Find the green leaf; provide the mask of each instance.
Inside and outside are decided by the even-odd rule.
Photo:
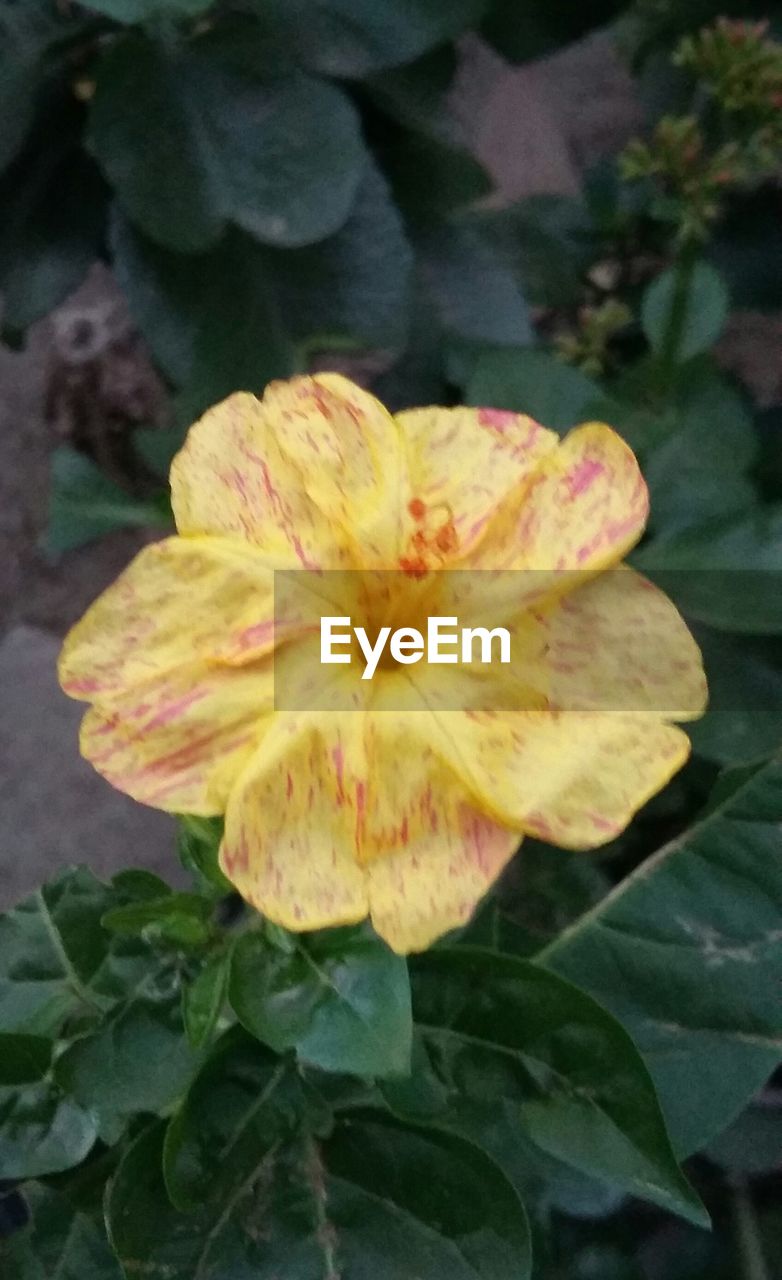
[[[155,356],[172,381],[183,389],[180,412],[188,423],[207,408],[238,389],[261,393],[269,379],[292,376],[296,362],[293,342],[283,324],[267,249],[238,232],[230,232],[212,254],[187,256],[168,252],[135,234],[127,223],[116,219],[113,232],[114,267],[140,329],[149,339]],[[226,317],[241,317],[241,323],[226,323]]]
[[[226,997],[229,969],[229,957],[224,954],[218,954],[208,959],[193,981],[183,987],[182,1014],[189,1043],[193,1048],[198,1049],[209,1042],[217,1024]]]
[[[57,44],[68,36],[78,37],[84,25],[72,13],[67,17],[47,0],[26,0],[22,5],[13,0],[0,0],[0,118],[4,122],[0,136],[0,172],[12,161],[21,148],[34,118],[37,96],[56,62],[52,55]]]
[[[277,1057],[237,1027],[224,1035],[188,1090],[168,1128],[165,1142],[164,1171],[168,1195],[176,1208],[183,1212],[230,1200],[262,1160],[272,1159],[281,1142],[292,1139],[304,1108],[304,1096],[292,1065]]]
[[[183,1094],[200,1061],[185,1038],[178,989],[169,996],[171,982],[158,984],[158,990],[151,979],[140,993],[119,1005],[93,1033],[74,1042],[57,1061],[55,1071],[57,1081],[67,1093],[96,1117],[102,1139],[110,1144],[117,1141],[131,1118],[140,1113],[165,1113]]]
[[[758,439],[753,420],[745,400],[727,379],[710,370],[689,378],[671,406],[668,437],[644,451],[643,470],[650,490],[651,510],[651,532],[657,542],[670,539],[689,527],[717,517],[722,521],[733,515],[747,512],[757,501],[756,491],[747,474],[758,458]]]
[[[583,421],[590,402],[597,398],[598,388],[587,376],[549,354],[541,351],[496,350],[484,353],[479,359],[466,389],[466,400],[468,404],[511,410],[528,414],[546,426],[562,432]]]
[[[117,21],[125,23],[144,23],[163,18],[184,18],[193,17],[203,13],[214,4],[214,0],[90,0],[89,8]]]
[[[698,627],[696,637],[702,652],[709,690],[709,704],[705,716],[686,728],[696,753],[725,766],[766,758],[782,747],[782,671],[769,647],[776,643],[745,636],[739,637]]]
[[[109,938],[101,928],[100,919],[112,901],[111,893],[86,868],[63,873],[0,918],[0,1025],[4,1030],[54,1035],[69,1016],[101,1014],[108,1005],[116,976],[109,954]]]
[[[597,906],[540,953],[539,962],[573,980],[612,1010],[637,1041],[657,1086],[675,1149],[684,1156],[703,1146],[729,1123],[777,1065],[782,1055],[782,1022],[778,994],[782,973],[779,921],[782,910],[782,864],[778,856],[779,825],[782,820],[782,764],[777,760],[754,770],[737,772],[735,782],[699,823],[659,851]]]
[[[51,1041],[45,1037],[24,1034],[0,1032],[0,1086],[16,1085],[41,1080],[47,1073],[51,1062],[52,1050]]]
[[[268,251],[267,259],[283,325],[293,340],[301,344],[321,335],[340,335],[360,345],[399,348],[406,337],[410,302],[413,255],[400,213],[393,200],[386,180],[377,167],[371,165],[364,175],[354,204],[344,225],[333,235],[315,245],[297,249]]]
[[[6,329],[21,333],[61,303],[83,280],[90,266],[100,254],[105,213],[105,187],[94,164],[83,154],[74,128],[73,111],[66,105],[58,111],[58,129],[35,140],[35,145],[0,179],[0,204],[4,213],[0,229],[0,285],[5,299],[3,322]]]
[[[397,347],[404,341],[407,325],[413,256],[400,218],[378,169],[367,170],[346,223],[335,234],[312,246],[275,251],[235,231],[209,254],[187,257],[164,250],[144,239],[121,218],[115,219],[112,237],[115,270],[135,318],[167,375],[180,386],[204,388],[197,398],[209,405],[228,391],[240,388],[262,391],[267,380],[292,374],[297,364],[295,346],[337,334],[360,345]],[[241,333],[224,317],[242,315]]]
[[[111,932],[135,937],[150,929],[154,936],[185,946],[197,946],[205,944],[211,936],[210,918],[212,913],[212,904],[205,898],[196,894],[182,893],[169,892],[162,897],[147,899],[112,909],[103,916],[102,925]]]
[[[380,146],[380,156],[384,171],[389,178],[397,202],[409,220],[435,225],[444,218],[474,204],[492,193],[494,184],[486,169],[465,147],[453,142],[446,142],[422,132],[401,128]]]
[[[403,1126],[371,1113],[359,1113],[337,1124],[329,1138],[321,1142],[309,1135],[285,1143],[288,1127],[282,1081],[249,1088],[253,1070],[249,1063],[232,1096],[219,1095],[233,1111],[217,1110],[206,1093],[195,1115],[187,1115],[185,1148],[180,1147],[180,1118],[174,1119],[166,1146],[167,1170],[178,1151],[185,1151],[197,1175],[191,1190],[200,1189],[197,1203],[186,1215],[171,1207],[162,1175],[163,1129],[143,1133],[125,1155],[110,1189],[107,1210],[112,1242],[129,1275],[141,1269],[176,1280],[208,1275],[211,1280],[230,1280],[243,1273],[257,1280],[334,1278],[360,1280],[369,1276],[393,1280],[530,1280],[530,1236],[521,1203],[500,1171],[479,1149],[457,1137]]]
[[[472,221],[490,237],[520,282],[531,303],[546,307],[573,307],[583,302],[587,270],[594,264],[595,250],[592,224],[582,202],[572,197],[537,195],[526,198],[500,210],[492,210],[474,215]]]
[[[662,1206],[700,1224],[709,1222],[704,1210],[675,1161],[650,1077],[630,1037],[608,1012],[576,988],[531,963],[477,949],[434,950],[418,958],[413,972],[413,1006],[420,1047],[444,1094],[430,1117],[439,1124],[465,1125],[474,1137],[487,1117],[494,1124],[500,1116],[549,1155],[581,1171]],[[408,1090],[415,1104],[418,1094],[415,1078]]]
[[[266,21],[276,28],[299,59],[312,68],[328,76],[360,78],[377,71],[411,62],[433,47],[444,43],[472,25],[486,8],[487,0],[388,0],[380,8],[374,0],[254,0]]]
[[[297,941],[294,951],[273,951],[260,934],[248,933],[238,940],[233,954],[229,991],[230,1001],[243,1026],[279,1053],[294,1048],[302,1061],[329,1071],[375,1076],[402,1074],[409,1069],[411,1030],[409,985],[406,962],[366,930],[349,928],[325,931]]]
[[[233,892],[233,886],[220,869],[218,859],[223,832],[223,820],[219,818],[203,818],[191,816],[179,817],[178,828],[178,854],[183,865],[195,878],[199,891],[221,896]]]
[[[111,1251],[99,1210],[89,1212],[74,1205],[67,1195],[42,1185],[27,1186],[24,1193],[32,1216],[29,1225],[6,1241],[0,1240],[0,1264],[4,1274],[17,1280],[121,1280],[122,1275],[119,1264]]]
[[[45,539],[45,549],[53,556],[76,548],[119,528],[163,528],[167,523],[162,504],[135,499],[112,481],[88,458],[69,446],[61,446],[52,454],[51,488],[48,526]]]
[[[265,243],[291,247],[310,243],[335,232],[345,221],[353,204],[366,160],[355,111],[339,89],[297,72],[261,81],[225,68],[207,52],[174,54],[134,34],[114,44],[98,66],[96,94],[91,109],[89,143],[126,213],[153,240],[176,251],[193,252],[212,246],[230,221]]]
[[[67,1097],[57,1085],[48,1079],[13,1087],[0,1085],[0,1179],[25,1179],[63,1171],[80,1163],[93,1147],[97,1134],[94,1117]]]
[[[729,295],[723,279],[715,269],[703,261],[697,261],[684,286],[685,291],[681,301],[682,309],[677,341],[672,355],[680,364],[710,348],[717,341],[727,321],[729,308]],[[658,353],[666,351],[671,331],[676,324],[675,311],[681,280],[678,270],[671,268],[665,271],[648,286],[642,299],[641,318],[644,332],[653,350]]]
[[[782,569],[782,504],[758,506],[749,512],[726,519],[715,517],[698,525],[688,527],[669,539],[653,539],[634,554],[633,562],[667,592],[687,617],[719,630],[760,635],[782,634],[782,593],[779,589],[779,576]]]
[[[474,229],[455,224],[419,233],[416,241],[419,254],[419,270],[446,332],[470,343],[512,345],[516,357],[519,353],[517,348],[532,340],[532,330],[528,307],[515,278],[496,253],[491,244]]]

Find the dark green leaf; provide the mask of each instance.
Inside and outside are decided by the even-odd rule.
[[[304,1095],[289,1062],[281,1060],[237,1027],[223,1037],[189,1089],[168,1128],[165,1145],[164,1170],[168,1193],[174,1205],[183,1212],[207,1205],[216,1206],[233,1198],[264,1159],[271,1163],[281,1142],[292,1138],[304,1107]]]
[[[487,0],[386,0],[381,9],[374,0],[253,0],[266,20],[276,27],[301,60],[314,69],[327,75],[359,78],[383,69],[411,62],[429,49],[450,39],[475,22],[486,8]]]
[[[681,364],[712,346],[720,336],[728,317],[729,297],[724,281],[715,269],[703,261],[697,261],[687,282],[682,300],[682,312],[677,342],[671,354]],[[676,322],[674,314],[680,280],[677,270],[672,268],[665,271],[648,286],[643,298],[641,316],[643,328],[653,350],[658,353],[666,351],[671,330]]]
[[[187,1153],[198,1173],[193,1191],[209,1168],[213,1179],[195,1208],[185,1214],[170,1208],[160,1168],[163,1145],[162,1129],[143,1134],[126,1154],[111,1188],[107,1208],[112,1242],[129,1275],[143,1268],[150,1273],[164,1271],[169,1280],[192,1280],[193,1276],[230,1280],[244,1272],[257,1280],[273,1280],[283,1274],[291,1280],[366,1280],[515,1280],[528,1280],[530,1272],[529,1233],[522,1206],[498,1168],[474,1146],[454,1136],[408,1128],[366,1113],[340,1123],[325,1143],[308,1136],[282,1145],[289,1121],[278,1097],[283,1086],[269,1082],[265,1091],[249,1090],[251,1071],[244,1079],[244,1122],[239,1111],[241,1093],[227,1100],[236,1109],[233,1133],[205,1095],[197,1116],[187,1116]],[[167,1167],[178,1148],[180,1120],[175,1118],[167,1145]],[[230,1151],[227,1168],[219,1152]]]
[[[633,562],[661,586],[688,617],[719,630],[760,635],[782,634],[782,593],[779,588],[782,565],[782,504],[763,506],[759,504],[748,513],[723,520],[716,516],[699,525],[688,527],[669,539],[653,539],[634,555]]]
[[[120,218],[113,228],[114,267],[136,320],[167,375],[184,390],[181,412],[188,422],[211,405],[237,389],[261,393],[269,379],[290,376],[295,370],[295,354],[291,336],[284,327],[267,249],[239,232],[231,232],[211,254],[187,256],[166,251],[139,236]]]
[[[0,1240],[0,1271],[14,1280],[121,1280],[121,1269],[109,1246],[100,1211],[87,1212],[76,1207],[66,1195],[41,1185],[32,1185],[24,1192],[32,1216],[29,1225],[6,1241]]]
[[[143,992],[118,1006],[93,1033],[73,1043],[56,1062],[56,1078],[64,1090],[97,1118],[101,1138],[110,1143],[116,1142],[130,1118],[142,1112],[163,1113],[182,1096],[198,1065],[198,1059],[185,1038],[178,991],[167,997],[164,991],[150,991],[151,981]]]
[[[90,0],[89,8],[108,17],[124,23],[144,23],[163,18],[188,18],[202,13],[213,5],[214,0]]]
[[[272,250],[237,232],[228,236],[211,254],[186,257],[168,252],[143,239],[121,219],[115,220],[113,235],[114,267],[136,319],[168,377],[181,386],[202,387],[197,408],[213,402],[226,392],[240,388],[262,391],[268,378],[291,375],[296,365],[295,344],[313,346],[336,334],[357,345],[400,346],[407,327],[412,255],[400,218],[379,170],[368,169],[346,223],[336,234],[314,245],[291,250]],[[230,317],[242,316],[240,331]]]
[[[421,275],[446,332],[470,343],[521,346],[533,339],[528,307],[515,279],[487,240],[476,230],[456,224],[420,233],[417,239]]]
[[[505,260],[517,276],[530,302],[543,307],[573,307],[584,299],[584,282],[588,268],[594,264],[595,250],[592,240],[592,225],[581,201],[569,196],[537,195],[522,200],[502,210],[481,213],[472,220],[493,239]]]
[[[546,426],[562,432],[583,421],[590,402],[596,399],[598,392],[596,385],[582,373],[545,352],[538,351],[498,350],[487,352],[480,357],[467,387],[466,398],[468,404],[511,410],[528,414]]]
[[[406,338],[410,300],[413,257],[400,214],[391,197],[387,182],[375,166],[367,169],[348,219],[336,234],[312,246],[289,250],[269,251],[267,261],[278,300],[279,312],[286,331],[297,343],[311,343],[313,338],[333,334],[354,340],[355,344],[398,348]]]
[[[36,139],[36,145],[6,172],[0,183],[0,206],[4,210],[0,231],[0,285],[5,301],[3,320],[8,330],[22,332],[61,303],[81,282],[100,252],[105,214],[105,187],[95,166],[80,150],[78,139],[72,131],[71,113],[66,107],[58,113],[58,128],[45,138]]]
[[[73,14],[67,16],[48,0],[24,0],[24,4],[12,0],[0,0],[0,118],[4,122],[0,137],[0,172],[8,165],[21,148],[33,120],[37,95],[51,70],[51,55],[55,46],[69,35],[78,36],[81,24]]]
[[[226,996],[229,967],[229,957],[223,953],[210,958],[192,981],[183,987],[183,1019],[189,1042],[193,1048],[199,1048],[209,1042],[218,1021]]]
[[[311,935],[286,952],[271,949],[259,933],[250,933],[240,938],[233,952],[229,994],[231,1003],[244,1027],[278,1052],[294,1048],[303,1061],[330,1071],[373,1076],[396,1075],[409,1070],[411,1023],[408,973],[404,958],[394,955],[385,944],[362,929],[340,929]]]
[[[739,784],[696,825],[664,848],[540,954],[539,961],[572,979],[611,1009],[637,1040],[658,1088],[676,1151],[687,1155],[705,1144],[728,1124],[776,1066],[782,1055],[782,1019],[778,995],[782,972],[779,920],[782,909],[782,863],[778,857],[779,825],[782,820],[782,764],[775,762],[738,776]]]
[[[16,1087],[0,1086],[0,1179],[19,1179],[32,1178],[68,1169],[80,1163],[91,1150],[97,1136],[95,1118],[65,1095],[55,1083],[45,1080]]]
[[[0,1032],[0,1087],[28,1083],[40,1080],[47,1074],[51,1062],[52,1050],[51,1041],[44,1037],[25,1034]]]
[[[178,852],[184,867],[195,877],[200,890],[223,895],[232,892],[232,886],[219,867],[218,858],[223,832],[223,820],[219,818],[203,818],[185,815],[178,820]]]
[[[435,225],[444,218],[472,205],[492,193],[493,183],[487,171],[465,147],[407,129],[399,129],[393,140],[383,144],[380,153],[384,171],[388,176],[398,204],[409,219]]]
[[[0,918],[0,1026],[6,1031],[16,1030],[45,1035],[55,1034],[67,1017],[86,1012],[99,1014],[112,1002],[106,997],[112,986],[109,941],[99,922],[112,901],[110,893],[86,868],[67,872],[42,888]]]
[[[262,82],[229,70],[203,53],[174,55],[140,37],[130,36],[112,46],[100,65],[90,124],[90,144],[127,214],[155,241],[174,250],[194,252],[214,244],[229,221],[266,243],[288,247],[311,243],[337,231],[349,214],[366,161],[355,112],[346,97],[336,88],[297,72]]]
[[[686,728],[695,752],[723,765],[733,765],[765,758],[782,747],[782,668],[773,662],[769,646],[775,643],[744,636],[738,637],[698,627],[697,638],[702,652],[709,690],[709,705],[704,717]]]
[[[45,542],[46,550],[51,554],[58,554],[76,548],[118,528],[151,527],[164,528],[167,522],[162,504],[135,499],[111,480],[87,457],[70,447],[61,445],[52,455],[51,489],[48,526]]]
[[[477,949],[435,950],[417,959],[413,976],[414,1018],[425,1054],[445,1094],[432,1117],[439,1123],[466,1124],[475,1137],[475,1125],[488,1114],[493,1124],[506,1108],[505,1120],[545,1152],[587,1174],[652,1201],[701,1224],[709,1220],[674,1159],[652,1083],[633,1042],[611,1015],[573,986],[524,961]],[[409,1093],[416,1098],[415,1078]]]
[[[138,428],[133,433],[133,445],[136,452],[152,471],[164,480],[168,479],[171,463],[176,453],[183,447],[186,431],[178,426],[169,428]]]

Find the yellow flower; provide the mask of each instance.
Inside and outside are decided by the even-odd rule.
[[[370,918],[397,952],[421,949],[465,921],[527,834],[570,848],[592,848],[612,838],[687,759],[689,739],[671,722],[700,716],[707,692],[698,650],[672,603],[631,569],[615,568],[641,535],[647,514],[647,492],[632,452],[609,427],[590,422],[561,439],[525,416],[492,410],[426,408],[391,416],[373,397],[338,375],[318,375],[270,385],[262,401],[239,393],[208,412],[192,429],[170,472],[177,536],[146,548],[78,623],[64,643],[59,676],[67,694],[93,703],[82,724],[81,752],[112,784],[142,802],[173,812],[226,816],[220,864],[242,895],[273,921],[293,929],[311,929]],[[387,618],[402,626],[431,613],[505,622],[525,657],[509,667],[403,666],[385,659],[372,681],[362,681],[356,664],[318,667],[312,617],[337,614],[376,629]],[[303,585],[275,612],[275,569]]]

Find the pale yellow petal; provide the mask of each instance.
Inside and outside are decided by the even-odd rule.
[[[74,698],[103,701],[195,660],[252,661],[270,651],[275,641],[274,610],[274,575],[257,556],[225,540],[201,538],[171,538],[144,548],[113,584],[95,602],[67,636],[59,660],[59,675],[64,691]]]
[[[367,913],[368,907],[364,874],[357,860],[358,829],[364,802],[366,775],[360,714],[301,715],[278,713],[230,796],[220,857],[224,872],[244,898],[272,921],[298,931],[360,921]]]
[[[212,816],[224,812],[228,796],[240,772],[253,754],[272,706],[273,688],[271,657],[250,667],[233,669],[202,662],[186,664],[113,696],[110,703],[92,707],[83,720],[80,742],[82,754],[113,786],[143,803],[168,811]]]
[[[366,866],[371,917],[376,931],[400,954],[424,949],[443,933],[465,924],[520,844],[519,833],[493,820],[474,803],[461,780],[434,752],[417,739],[410,718],[384,711],[371,717],[367,727],[368,792],[361,834],[361,857]]]
[[[519,593],[529,599],[553,588],[566,589],[570,575],[616,566],[641,536],[648,513],[648,493],[633,453],[615,432],[601,423],[588,423],[570,432],[555,450],[542,459],[523,489],[503,501],[471,560],[472,568],[520,570]],[[552,587],[545,581],[550,575]]]
[[[418,557],[435,567],[442,562],[452,563],[469,554],[482,535],[497,505],[511,493],[523,491],[523,485],[542,459],[558,446],[558,437],[527,416],[494,409],[428,407],[400,413],[397,417],[406,439],[412,493],[410,511],[413,517],[407,554],[413,564]]]
[[[263,399],[263,412],[279,435],[286,456],[298,468],[305,491],[318,510],[350,545],[357,568],[396,567],[401,548],[408,491],[407,467],[400,426],[377,399],[341,375],[326,373],[270,384]]]
[[[173,462],[171,474],[172,503],[178,529],[185,534],[220,534],[248,541],[262,550],[277,567],[337,568],[378,561],[395,567],[399,551],[400,511],[404,510],[405,469],[399,428],[378,401],[340,375],[327,374],[270,384],[262,400],[239,393],[209,411],[190,431],[185,446]]]
[[[706,708],[707,689],[700,651],[680,614],[670,600],[650,582],[627,567],[606,572],[557,601],[544,622],[547,639],[546,663],[550,671],[549,695],[552,706],[565,711],[633,711],[654,713],[665,720],[687,720],[699,717]]]
[[[642,806],[668,782],[687,760],[691,746],[685,733],[647,713],[618,712],[522,712],[468,713],[443,712],[420,722],[428,741],[461,777],[477,805],[502,822],[554,844],[576,849],[594,848],[619,835]]]

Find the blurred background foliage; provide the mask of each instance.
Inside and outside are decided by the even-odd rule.
[[[89,431],[54,455],[48,550],[56,555],[118,526],[166,527],[166,467],[194,416],[224,395],[311,368],[342,368],[391,405],[472,403],[525,411],[561,432],[590,417],[609,421],[638,452],[653,495],[650,526],[633,562],[665,585],[689,618],[703,647],[711,691],[711,710],[692,730],[694,759],[619,841],[590,863],[534,847],[476,922],[466,939],[521,957],[537,956],[590,991],[630,1028],[652,1069],[678,1155],[695,1156],[690,1172],[717,1222],[713,1236],[630,1198],[638,1182],[608,1185],[538,1152],[524,1186],[541,1280],[759,1280],[782,1275],[782,1091],[769,1078],[780,1056],[778,1025],[779,948],[767,882],[737,891],[722,857],[740,828],[759,858],[770,857],[782,819],[777,764],[754,770],[782,745],[782,409],[754,404],[750,389],[726,371],[715,349],[736,309],[782,310],[782,6],[706,0],[527,0],[92,0],[0,0],[0,274],[4,339],[16,345],[78,285],[94,260],[109,264],[154,361],[168,412],[164,429],[139,419],[108,458]],[[540,58],[610,23],[645,104],[645,126],[624,151],[589,170],[579,196],[533,196],[511,204],[498,201],[451,108],[460,40],[475,32],[510,63]],[[40,1258],[65,1257],[77,1217],[80,1276],[113,1276],[94,1193],[106,1174],[35,1190],[46,1210],[13,1248],[22,1280],[54,1274]],[[653,961],[654,945],[686,947],[681,929],[650,940],[632,1000],[618,977],[633,960],[602,945],[609,923],[634,935],[677,919],[693,893],[735,934],[736,954],[700,952],[670,979]],[[665,840],[674,840],[638,916],[630,891],[604,905],[609,890]],[[717,785],[706,854],[692,824]],[[0,1210],[12,1226],[25,1212],[11,1190]],[[693,1015],[685,1043],[670,1027],[685,1005]],[[713,1022],[696,1020],[719,978]],[[187,920],[189,908],[169,903],[161,919]],[[763,960],[748,980],[741,945]],[[89,365],[91,333],[72,335]]]

